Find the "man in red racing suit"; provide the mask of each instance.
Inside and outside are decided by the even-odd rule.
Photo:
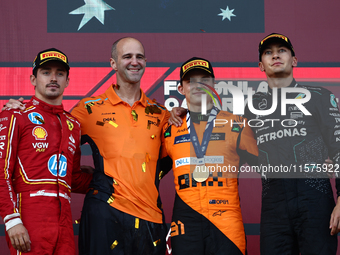
[[[41,77],[46,75],[53,76],[47,85],[36,85],[36,93],[26,105],[26,110],[5,110],[0,115],[0,214],[4,221],[6,229],[6,238],[12,255],[28,251],[33,254],[75,254],[75,248],[70,203],[70,191],[85,193],[92,177],[80,171],[80,124],[74,117],[63,109],[59,94],[60,104],[54,106],[55,100],[45,100],[45,92],[49,90],[52,94],[59,89],[62,97],[63,83],[59,80],[61,75],[68,75],[67,62],[61,63],[60,59],[67,56],[55,49],[50,49],[38,54],[34,63],[38,69],[35,80],[41,81]],[[60,71],[64,64],[66,70]],[[56,76],[52,73],[56,69]],[[16,234],[9,233],[16,230]],[[44,58],[46,62],[41,63]],[[43,93],[41,89],[46,89]]]

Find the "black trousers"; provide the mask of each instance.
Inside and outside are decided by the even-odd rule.
[[[79,233],[79,254],[84,255],[164,255],[166,250],[166,243],[165,239],[167,234],[167,228],[165,223],[159,224],[146,221],[120,211],[109,205],[105,200],[107,194],[99,194],[93,195],[91,191],[85,197],[84,204],[81,217]],[[99,198],[105,197],[103,200]]]

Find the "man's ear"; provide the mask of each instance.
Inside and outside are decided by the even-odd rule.
[[[292,65],[294,67],[296,67],[298,63],[298,61],[297,57],[293,56],[293,60]]]
[[[110,64],[113,70],[117,71],[117,66],[116,61],[112,58],[110,58]]]
[[[66,87],[68,87],[70,79],[68,76],[67,78],[66,82],[67,80]]]
[[[31,74],[33,75],[30,75],[30,79],[31,83],[35,88],[36,86],[36,79],[35,75]]]
[[[258,65],[261,71],[264,72],[265,70],[264,66],[262,62],[259,62]]]
[[[184,95],[184,89],[182,84],[180,83],[177,88],[178,92],[182,95]]]

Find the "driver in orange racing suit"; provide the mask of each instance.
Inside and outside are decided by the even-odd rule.
[[[181,83],[178,88],[179,92],[185,95],[189,110],[186,116],[183,116],[183,124],[180,128],[174,125],[164,126],[164,134],[163,155],[168,154],[173,160],[173,169],[176,192],[171,229],[171,239],[173,254],[194,254],[198,255],[209,254],[226,254],[241,255],[246,253],[246,245],[244,228],[242,219],[238,189],[238,181],[239,167],[245,159],[251,165],[257,165],[258,151],[252,130],[246,123],[246,119],[224,111],[219,111],[213,104],[211,98],[207,97],[207,115],[201,114],[201,97],[205,90],[214,86],[214,73],[209,61],[201,58],[192,58],[185,62],[181,67],[180,73]],[[204,156],[198,155],[200,150],[204,151],[207,146]]]

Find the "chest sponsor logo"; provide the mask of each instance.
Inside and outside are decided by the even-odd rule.
[[[9,119],[6,117],[2,118],[0,118],[0,122],[5,121],[7,121]]]
[[[5,140],[6,139],[6,135],[2,135],[4,136],[0,136],[0,140]]]
[[[149,118],[151,118],[159,120],[159,118],[158,117],[147,114],[145,116]]]
[[[334,133],[334,135],[340,135],[340,130],[336,130]]]
[[[224,164],[224,157],[222,156],[204,156],[204,160],[206,164]],[[198,165],[196,164],[198,164],[198,162],[197,158],[192,158],[192,164]]]
[[[28,114],[28,117],[30,121],[34,124],[39,124],[37,125],[44,124],[44,119],[42,115],[36,112],[31,112],[33,113]]]
[[[306,136],[307,134],[306,128],[300,128],[302,129],[294,128],[292,129],[285,129],[277,131],[264,134],[258,136],[257,139],[257,145],[270,141],[272,141],[278,139],[289,137],[300,136]]]
[[[2,152],[0,150],[0,160],[2,157]]]
[[[69,130],[72,131],[74,127],[73,123],[71,122],[72,121],[66,120]]]
[[[36,149],[36,152],[45,152],[45,151],[48,147],[49,143],[38,142],[36,143],[32,143],[33,148]]]
[[[157,117],[157,121],[149,120],[148,121],[147,125],[149,128],[152,124],[153,125],[158,127],[160,125],[160,121]]]
[[[56,153],[49,158],[47,165],[48,163],[48,168],[51,174],[55,176],[65,177],[67,173],[67,159],[64,155],[60,155],[59,153],[59,161]]]
[[[101,113],[101,115],[111,115],[116,113],[114,112],[108,112],[104,113]]]
[[[4,150],[5,143],[4,142],[0,142],[0,150]]]
[[[209,202],[209,204],[229,204],[229,201],[227,200],[214,199],[210,199]]]
[[[190,134],[184,134],[186,135],[182,135],[175,137],[174,144],[178,144],[183,143],[190,142]]]
[[[109,118],[103,118],[103,121],[104,123],[109,122],[111,121],[116,122],[115,118],[111,117]]]
[[[212,141],[225,140],[225,133],[212,133],[210,137],[210,141]]]
[[[3,126],[3,124],[0,124],[0,132],[5,129],[7,128],[7,126]]]
[[[339,117],[340,115],[339,111],[338,113],[329,113],[330,116]]]
[[[188,165],[190,165],[190,157],[184,157],[186,158],[182,158],[175,160],[175,166],[178,167]]]
[[[303,113],[301,112],[290,112],[290,118],[293,119],[303,118]]]
[[[185,157],[183,158],[182,158],[175,160],[175,165],[176,167],[188,165],[194,165],[201,164],[196,157]],[[224,164],[224,157],[222,156],[204,156],[204,163],[209,164]]]
[[[46,138],[48,135],[47,131],[42,127],[40,126],[36,126],[32,131],[32,135],[34,136],[36,140],[46,140]]]

